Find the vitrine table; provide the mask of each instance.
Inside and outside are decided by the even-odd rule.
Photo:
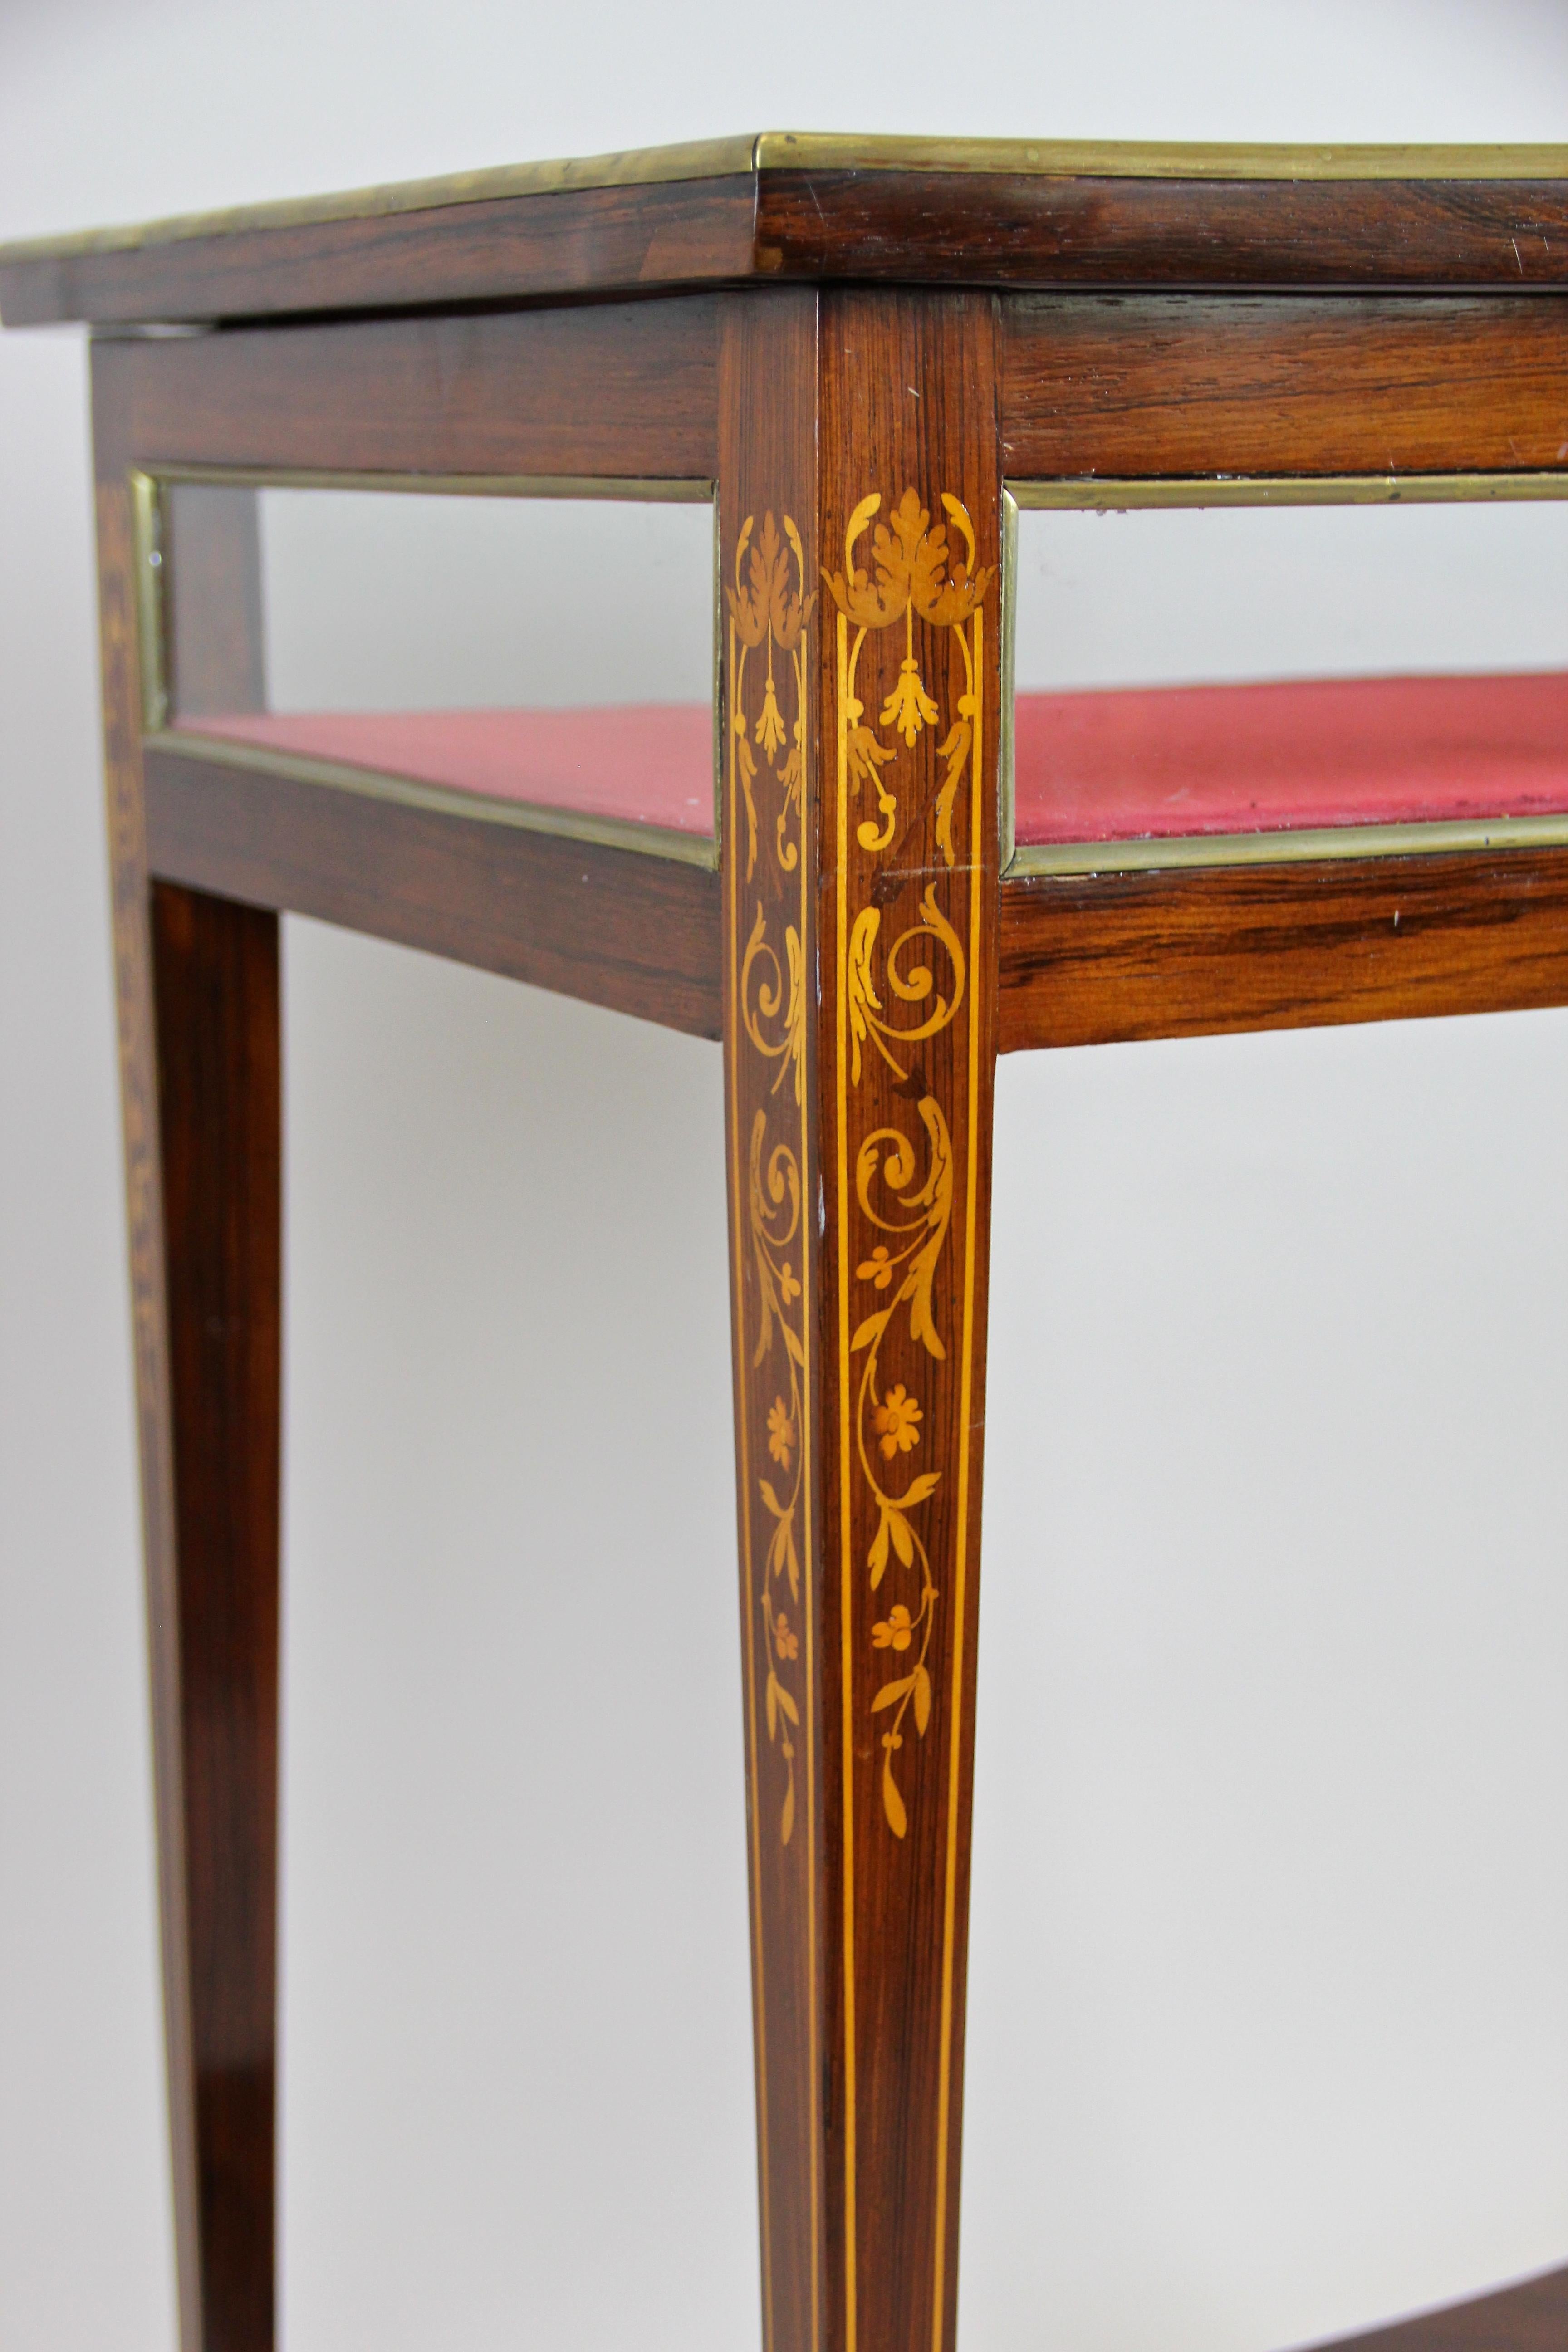
[[[1559,681],[1475,719],[1489,746],[1534,745],[1535,797],[1435,800],[1405,753],[1436,708],[1383,709],[1380,788],[1327,823],[1236,816],[1260,743],[1363,721],[1342,710],[1192,720],[1215,800],[1203,828],[1095,825],[1051,799],[1047,714],[1011,707],[1005,543],[1015,496],[1069,503],[1551,495],[1568,490],[1568,152],[1074,147],[768,135],[180,221],[0,252],[5,321],[91,323],[109,804],[155,1721],[163,1959],[183,2336],[186,2352],[259,2352],[273,2342],[279,1361],[279,910],[304,911],[723,1042],[764,2326],[772,2352],[942,2352],[954,2334],[993,1078],[998,1051],[1568,1003],[1568,762]],[[692,826],[657,759],[590,712],[579,765],[552,766],[546,725],[293,732],[266,707],[255,633],[257,490],[289,481],[505,490],[710,485],[717,514],[719,827]],[[1563,2352],[1567,2271],[1359,2343],[1417,2352]],[[1122,706],[1105,782],[1143,720]],[[593,621],[614,664],[614,595]]]

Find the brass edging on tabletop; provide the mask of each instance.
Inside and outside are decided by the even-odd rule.
[[[382,217],[530,196],[762,175],[777,171],[908,172],[1023,177],[1250,182],[1328,181],[1538,181],[1568,178],[1568,146],[1562,144],[1372,145],[1070,142],[765,131],[584,158],[544,161],[335,193],[314,198],[266,202],[0,245],[0,267],[132,251],[205,238]]]
[[[750,175],[755,170],[756,134],[742,135],[596,156],[502,166],[424,180],[374,185],[302,199],[262,202],[0,246],[0,266],[137,250],[206,237],[337,223],[535,195]]]
[[[574,842],[659,857],[717,872],[720,847],[715,838],[633,821],[587,816],[545,804],[503,801],[353,764],[298,755],[193,731],[164,730],[143,737],[143,752],[164,753],[290,782],[352,793],[359,796],[446,815],[455,815]]]
[[[1406,145],[1064,141],[767,131],[755,140],[755,169],[760,173],[785,169],[942,173],[1033,177],[1251,181],[1552,179],[1568,177],[1568,143]]]
[[[1394,824],[1363,824],[1266,833],[1018,845],[1004,880],[1089,876],[1317,862],[1492,850],[1502,851],[1568,845],[1568,813],[1518,818],[1422,821]]]
[[[1112,511],[1257,506],[1494,502],[1568,499],[1568,470],[1516,473],[1071,478],[1008,481],[1004,488],[1004,736],[1000,778],[1005,880],[1550,846],[1568,844],[1568,813],[1532,817],[1452,820],[1062,844],[1016,845],[1015,831],[1013,722],[1017,516],[1020,509]]]
[[[163,491],[168,486],[369,490],[561,499],[582,498],[632,503],[710,503],[715,510],[712,593],[714,677],[718,671],[720,581],[717,501],[710,478],[414,475],[160,464],[132,469],[128,479],[132,509],[143,748],[205,758],[228,765],[534,832],[664,857],[717,871],[721,849],[721,752],[715,727],[713,832],[705,836],[622,820],[591,818],[538,804],[505,802],[340,762],[268,751],[264,748],[171,730],[166,612],[163,576]]]

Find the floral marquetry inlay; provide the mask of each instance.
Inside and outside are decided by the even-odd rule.
[[[748,1510],[757,1513],[759,1557],[747,1561],[763,1636],[761,1701],[767,1738],[784,1769],[775,1820],[781,1843],[790,1843],[796,1818],[796,1771],[802,1727],[803,1559],[805,1555],[810,1470],[803,1168],[805,1164],[806,859],[805,840],[808,626],[816,594],[805,589],[804,551],[795,521],[746,519],[738,539],[727,599],[728,803],[733,825],[744,811],[744,845],[732,844],[746,908],[735,1004],[744,1039],[768,1076],[752,1110],[747,1149],[744,1223],[753,1282],[752,1314],[756,1328],[746,1368],[754,1379],[771,1370],[773,1391],[761,1425]]]
[[[840,1235],[860,1297],[848,1353],[860,1360],[853,1402],[854,1456],[870,1531],[861,1567],[885,1613],[874,1620],[869,1640],[884,1664],[868,1704],[880,1719],[882,1807],[888,1825],[901,1839],[910,1825],[898,1759],[909,1728],[923,1739],[934,1711],[931,1648],[942,1595],[924,1524],[945,1467],[925,1462],[935,1384],[949,1376],[949,1346],[934,1302],[954,1206],[953,1108],[932,1072],[931,1045],[955,1020],[972,982],[972,954],[942,902],[948,885],[927,877],[979,859],[973,798],[982,760],[983,605],[994,573],[978,564],[972,518],[956,496],[942,494],[943,525],[909,488],[884,523],[879,493],[863,499],[848,519],[842,572],[823,573],[836,609],[840,859],[848,869],[847,828],[874,866],[854,862],[854,884],[841,892],[839,984],[848,1065],[843,1108],[846,1207],[859,1231]],[[903,656],[873,726],[858,688],[868,637],[902,624]],[[909,1115],[887,1117],[888,1080],[878,1094],[883,1115],[863,1131],[856,1111],[873,1055],[884,1065]],[[885,919],[911,876],[923,883],[909,920]],[[942,730],[932,761],[914,758],[925,730]],[[883,1370],[890,1348],[901,1378]]]

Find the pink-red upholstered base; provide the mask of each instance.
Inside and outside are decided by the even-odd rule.
[[[1371,678],[1018,695],[1016,709],[1016,838],[1035,845],[1542,814],[1568,810],[1568,672],[1489,676]]]
[[[667,705],[573,709],[492,709],[400,713],[249,714],[195,719],[179,731],[237,742],[298,757],[344,764],[499,800],[565,810],[578,815],[711,836],[715,812],[713,719],[706,705]]]
[[[1015,713],[1016,834],[1020,845],[1047,845],[1568,812],[1568,672],[1407,677],[1019,694]],[[595,818],[710,835],[714,807],[712,716],[701,705],[591,709],[229,716],[192,722],[191,732]]]

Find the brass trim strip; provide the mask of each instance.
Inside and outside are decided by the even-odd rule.
[[[997,776],[998,803],[998,860],[1000,872],[1005,877],[1010,872],[1016,849],[1015,740],[1016,581],[1018,556],[1018,501],[1012,488],[1005,484],[1002,493],[1000,607],[1002,636],[1000,660],[1000,717]]]
[[[529,163],[297,199],[264,202],[0,245],[0,267],[135,251],[199,239],[383,217],[537,195],[750,176],[778,171],[913,172],[1007,176],[1237,182],[1343,181],[1521,182],[1568,179],[1568,147],[1559,143],[1441,145],[1222,144],[1197,142],[1114,142],[767,131],[580,158]]]
[[[1008,481],[1003,491],[1004,701],[1000,775],[1003,879],[1142,872],[1550,846],[1568,844],[1568,814],[1328,827],[1271,832],[1059,844],[1016,844],[1013,730],[1017,516],[1020,510],[1126,511],[1138,509],[1386,504],[1509,502],[1568,499],[1568,470],[1507,473],[1345,476],[1086,478]]]
[[[767,131],[755,139],[755,168],[759,173],[788,169],[952,173],[1036,177],[1251,181],[1456,181],[1568,178],[1568,146],[1562,143],[1410,145],[1037,141]]]
[[[1058,845],[1019,845],[1004,878],[1079,876],[1396,856],[1472,851],[1506,851],[1568,845],[1568,812],[1531,817],[1353,825],[1250,834],[1133,839]]]
[[[719,704],[721,562],[715,485],[709,479],[673,478],[460,476],[348,472],[327,473],[170,464],[132,469],[130,477],[138,609],[143,740],[146,747],[215,759],[221,762],[555,835],[656,855],[717,871],[723,827],[722,753],[717,725],[713,728],[713,830],[706,838],[653,825],[583,816],[535,803],[510,803],[338,762],[273,751],[214,737],[195,738],[170,726],[166,614],[162,575],[163,492],[169,486],[361,490],[524,499],[623,500],[627,503],[712,503],[714,514],[712,591],[713,629],[711,708]]]
[[[163,560],[163,510],[158,482],[148,473],[133,469],[129,478],[132,521],[132,560],[138,625],[138,663],[142,732],[161,730],[168,721],[168,705]]]
[[[1017,509],[1121,511],[1139,509],[1397,503],[1478,503],[1538,500],[1568,497],[1568,468],[1512,472],[1297,476],[1096,477],[1008,480],[1005,491]]]
[[[321,471],[155,462],[142,469],[157,484],[314,490],[354,490],[525,499],[591,499],[633,503],[706,503],[714,499],[715,485],[711,478],[678,477],[559,476],[380,472],[369,469]]]
[[[589,816],[543,804],[503,801],[342,762],[302,757],[185,730],[163,730],[146,733],[142,751],[180,756],[258,774],[349,792],[363,797],[500,824],[523,831],[670,859],[712,872],[719,868],[719,843],[715,837],[691,835],[647,824]]]

